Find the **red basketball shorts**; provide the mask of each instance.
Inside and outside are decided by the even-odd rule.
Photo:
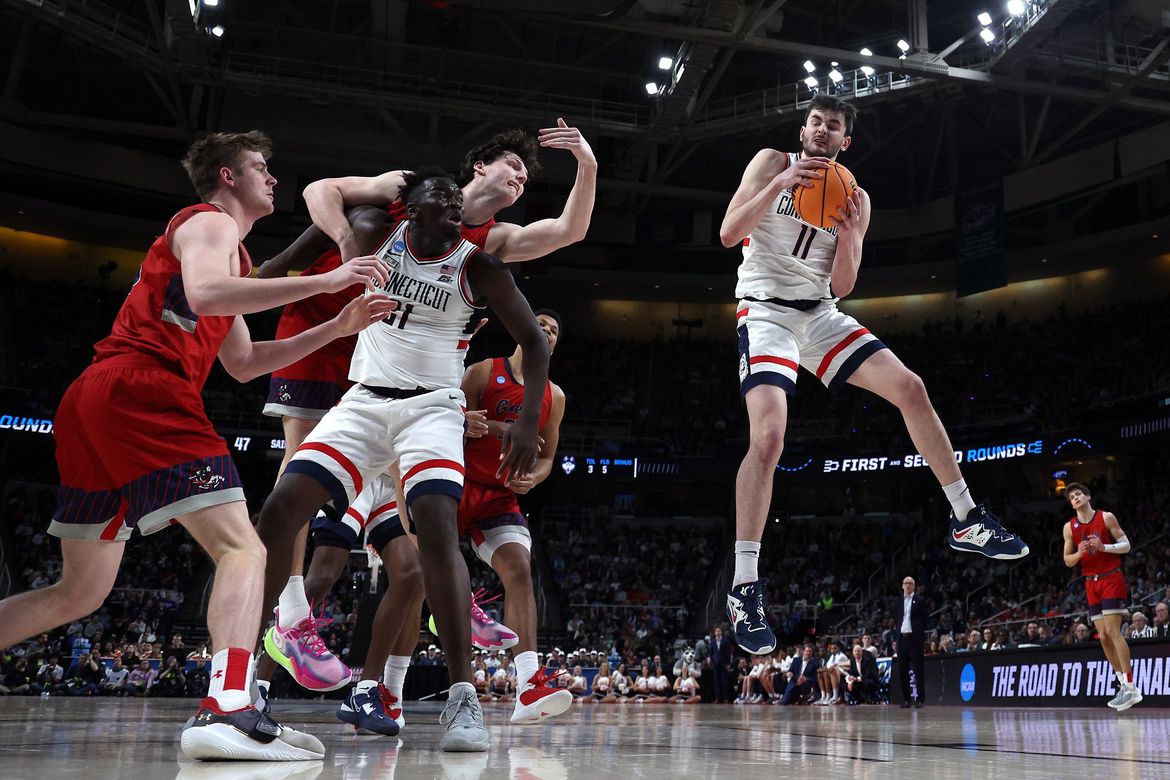
[[[1119,570],[1096,580],[1086,579],[1085,585],[1090,619],[1095,620],[1107,615],[1128,613],[1124,606],[1128,598],[1128,589],[1123,573]]]
[[[191,384],[145,357],[125,356],[90,366],[67,390],[56,413],[54,428],[61,488],[50,532],[59,537],[94,540],[125,541],[136,526],[145,535],[172,524],[177,516],[213,505],[245,500],[242,484],[226,445],[205,415],[200,394]]]

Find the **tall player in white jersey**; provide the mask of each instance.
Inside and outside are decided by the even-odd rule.
[[[398,303],[398,309],[355,347],[349,378],[356,383],[319,423],[293,457],[264,506],[261,523],[285,529],[276,541],[268,536],[268,570],[283,578],[289,569],[296,532],[310,522],[319,507],[330,499],[342,513],[369,482],[378,478],[397,461],[407,506],[417,531],[424,586],[443,645],[452,686],[441,722],[448,727],[439,745],[447,751],[483,751],[491,743],[471,680],[470,586],[467,568],[458,547],[457,510],[463,486],[464,395],[460,387],[467,344],[466,327],[474,311],[488,304],[523,350],[524,410],[503,437],[500,472],[515,480],[529,474],[537,453],[539,413],[548,370],[549,353],[546,337],[502,262],[460,237],[462,194],[452,179],[421,170],[408,174],[400,197],[406,205],[406,219],[398,224],[375,253],[389,266],[385,292]]]
[[[818,95],[812,100],[799,134],[801,152],[791,154],[763,148],[749,163],[719,231],[725,247],[744,246],[736,290],[740,387],[749,413],[750,443],[736,480],[736,570],[727,603],[736,643],[752,654],[771,653],[777,643],[766,618],[764,581],[757,576],[760,544],[771,499],[772,479],[782,450],[787,419],[787,394],[793,391],[801,366],[834,391],[846,383],[871,391],[899,408],[916,449],[925,457],[953,507],[948,541],[952,548],[1000,559],[1019,559],[1029,552],[1022,540],[1007,531],[985,507],[975,505],[953,455],[953,448],[921,381],[867,329],[837,309],[836,301],[853,291],[861,259],[863,239],[870,220],[870,200],[864,190],[857,189],[834,218],[835,227],[825,230],[801,221],[792,201],[796,187],[810,186],[850,144],[856,108],[837,97]]]

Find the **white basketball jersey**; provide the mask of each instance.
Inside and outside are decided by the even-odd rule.
[[[398,302],[398,309],[383,321],[372,325],[360,332],[352,359],[349,377],[351,381],[378,387],[433,390],[460,386],[468,344],[468,327],[471,316],[480,306],[475,305],[466,277],[466,264],[478,247],[466,240],[460,240],[450,252],[439,258],[418,258],[410,249],[407,221],[402,221],[374,254],[387,261],[389,278],[383,289],[385,293]]]
[[[832,266],[837,244],[837,228],[822,229],[803,222],[797,214],[793,197],[793,189],[782,191],[755,229],[745,238],[735,294],[737,298],[800,300],[833,299],[830,287]],[[788,166],[795,164],[799,155],[788,152]]]

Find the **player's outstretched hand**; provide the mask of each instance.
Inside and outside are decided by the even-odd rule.
[[[497,479],[503,477],[510,483],[529,474],[535,461],[539,445],[538,431],[535,424],[517,420],[503,434],[500,458],[501,462],[496,474]]]
[[[335,319],[340,331],[338,337],[356,334],[370,325],[380,321],[397,308],[397,302],[380,292],[376,292],[358,296],[347,304]]]
[[[507,482],[506,486],[513,492],[519,495],[523,495],[528,493],[536,486],[535,476],[531,473]]]
[[[587,163],[596,164],[596,159],[589,144],[584,138],[579,129],[575,127],[569,127],[563,118],[557,118],[557,127],[540,129],[538,133],[538,141],[541,146],[547,148],[569,149],[579,163]]]
[[[385,262],[376,256],[369,255],[355,258],[342,264],[334,270],[322,275],[322,279],[327,280],[329,292],[338,292],[358,284],[362,284],[369,290],[379,289],[388,282],[389,276]]]
[[[829,168],[829,159],[821,157],[814,157],[805,159],[800,158],[775,177],[774,181],[778,181],[782,185],[782,189],[790,189],[796,186],[811,187],[814,180],[823,178],[823,171]]]
[[[481,438],[489,432],[489,428],[486,418],[486,410],[468,410],[465,414],[465,438]]]

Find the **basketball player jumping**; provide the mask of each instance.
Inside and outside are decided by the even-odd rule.
[[[452,689],[441,722],[448,727],[439,745],[445,751],[484,751],[491,742],[471,680],[468,571],[458,548],[457,513],[464,477],[463,440],[465,398],[459,386],[468,322],[477,309],[488,303],[524,350],[525,408],[504,436],[497,473],[513,481],[528,475],[536,458],[540,401],[547,381],[548,353],[547,340],[505,266],[461,237],[463,196],[455,182],[445,177],[420,171],[404,176],[401,196],[406,212],[377,252],[391,268],[385,287],[400,304],[399,312],[358,339],[349,376],[357,384],[330,410],[296,452],[263,508],[261,524],[281,532],[266,534],[269,581],[291,570],[294,538],[328,499],[343,512],[370,480],[377,480],[395,461],[400,465],[406,502],[417,529],[424,582],[444,648]]]
[[[823,230],[801,220],[792,204],[795,187],[812,187],[839,153],[849,148],[856,108],[839,98],[821,94],[813,98],[799,133],[801,152],[792,154],[764,148],[751,160],[731,201],[720,232],[724,247],[743,245],[736,290],[740,388],[747,407],[750,431],[749,447],[736,479],[735,575],[727,603],[736,642],[751,654],[772,652],[776,639],[766,619],[764,582],[757,577],[760,542],[771,500],[773,475],[783,447],[787,418],[787,394],[794,390],[799,368],[804,367],[832,391],[848,383],[877,394],[899,408],[915,447],[927,460],[953,508],[948,541],[952,548],[1005,560],[1026,556],[1029,548],[982,506],[976,506],[954,458],[952,446],[921,381],[875,336],[837,308],[836,301],[853,291],[861,259],[863,239],[870,220],[870,200],[864,190],[857,189],[834,219],[835,227]]]
[[[1121,563],[1121,555],[1130,552],[1130,543],[1113,513],[1094,509],[1088,487],[1074,482],[1066,487],[1065,496],[1076,513],[1063,527],[1063,560],[1069,568],[1080,564],[1085,583],[1089,614],[1098,632],[1101,645],[1118,680],[1118,694],[1106,704],[1120,713],[1143,701],[1143,694],[1134,684],[1129,646],[1120,628],[1127,611],[1124,605],[1129,594]]]
[[[583,239],[589,225],[595,197],[597,162],[589,145],[578,130],[558,118],[557,127],[541,129],[536,140],[519,129],[500,133],[466,153],[460,176],[464,197],[463,237],[507,263],[535,259]],[[354,341],[341,341],[273,375],[265,413],[282,416],[287,452],[281,470],[321,417],[349,387],[347,376]],[[302,577],[306,531],[300,532],[289,578],[278,582],[280,610],[273,639],[279,647],[277,658],[301,685],[312,690],[331,690],[347,683],[350,670],[321,643],[309,610],[309,595]],[[345,212],[347,207],[369,204],[401,211],[399,197],[405,172],[397,169],[375,177],[348,177],[322,180],[309,185],[303,194],[315,223],[340,249],[325,250],[308,268],[307,274],[323,273],[358,252],[359,239]],[[578,161],[577,177],[561,215],[524,226],[495,221],[495,214],[519,200],[531,173],[537,169],[537,147],[568,149]],[[295,334],[328,317],[357,290],[336,296],[322,296],[284,310],[277,334]],[[291,269],[307,267],[288,252],[263,265],[260,275],[284,275]],[[268,680],[276,665],[262,657],[257,675],[262,682]],[[405,668],[410,658],[394,654],[390,662]],[[329,579],[327,575],[312,578],[318,589]],[[408,570],[387,560],[388,569]],[[266,589],[266,605],[277,597]]]
[[[323,758],[324,750],[318,739],[281,726],[252,706],[250,649],[259,627],[265,551],[251,524],[241,483],[226,445],[206,417],[200,392],[216,356],[232,376],[245,382],[292,362],[339,336],[352,334],[387,314],[394,305],[381,293],[351,302],[335,319],[287,340],[253,343],[241,314],[266,310],[310,295],[388,279],[382,262],[364,257],[313,279],[248,280],[251,264],[242,241],[257,220],[273,212],[274,177],[267,171],[270,139],[256,131],[212,134],[192,144],[183,163],[203,203],[179,210],[150,249],[108,337],[96,344],[94,361],[67,390],[58,409],[54,429],[62,487],[50,532],[62,539],[63,572],[57,584],[0,601],[0,643],[4,646],[98,610],[113,586],[126,544],[135,526],[145,535],[181,523],[214,561],[216,569],[208,606],[208,624],[213,650],[209,692],[180,738],[183,752],[194,759],[302,760]]]

